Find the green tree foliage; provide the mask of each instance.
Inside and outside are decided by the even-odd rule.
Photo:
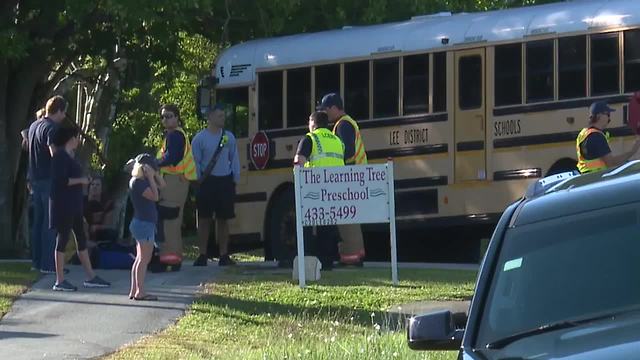
[[[4,0],[0,4],[0,161],[7,171],[0,172],[0,247],[20,246],[15,243],[19,220],[24,204],[24,175],[18,177],[21,154],[19,132],[27,126],[36,109],[42,106],[60,80],[72,72],[72,63],[77,62],[84,64],[91,59],[97,63],[112,64],[116,57],[125,55],[135,64],[145,64],[165,61],[173,58],[178,45],[178,31],[183,30],[192,31],[199,22],[194,20],[197,14],[212,14],[213,1],[201,0],[180,1],[166,0],[109,0],[87,1],[65,0],[52,1],[44,0]],[[132,72],[138,81],[148,82],[149,77],[133,68]]]
[[[150,65],[149,73],[152,77],[147,82],[129,81],[123,95],[122,101],[119,105],[119,113],[114,124],[112,133],[110,137],[108,157],[113,163],[121,165],[138,152],[147,151],[153,153],[160,146],[162,139],[162,128],[159,115],[159,109],[162,104],[175,104],[179,107],[184,130],[191,137],[205,125],[198,117],[195,110],[195,100],[196,88],[199,80],[210,72],[217,48],[211,41],[201,35],[189,35],[185,32],[180,32],[174,58],[171,62],[156,62]],[[107,171],[106,175],[108,180],[112,180],[116,178],[120,170],[120,166],[112,166]]]
[[[312,1],[298,0],[263,0],[259,1],[247,0],[215,1],[212,19],[203,14],[203,19],[209,26],[207,34],[213,39],[234,43],[256,38],[285,35],[306,32],[312,32],[338,28],[347,25],[364,25],[395,21],[406,20],[413,16],[446,11],[454,12],[474,12],[555,2],[559,0],[349,0],[316,0]]]

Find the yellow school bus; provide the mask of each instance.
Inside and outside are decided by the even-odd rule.
[[[214,101],[229,104],[228,127],[238,138],[242,172],[237,188],[236,219],[231,223],[232,243],[264,241],[267,256],[284,256],[295,244],[292,162],[298,142],[307,131],[307,118],[323,95],[332,91],[342,95],[346,112],[359,122],[370,163],[395,160],[396,217],[399,228],[484,225],[490,229],[505,206],[521,196],[532,179],[576,168],[575,138],[580,129],[587,125],[588,107],[594,100],[606,100],[615,109],[609,129],[614,153],[629,149],[634,137],[626,125],[629,93],[640,89],[640,1],[618,0],[584,0],[487,12],[417,16],[405,21],[250,41],[227,48],[217,59],[211,76],[202,81],[198,96],[199,107]]]

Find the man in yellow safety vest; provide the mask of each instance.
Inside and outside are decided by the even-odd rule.
[[[304,164],[304,167],[327,167],[344,166],[344,145],[341,140],[328,129],[329,123],[327,114],[325,112],[317,111],[310,115],[308,124],[309,132],[299,143],[294,160],[294,164]],[[334,257],[337,253],[337,244],[338,234],[335,226],[318,226],[316,240],[313,245],[309,247],[309,253],[316,253],[322,265],[322,270],[332,270]],[[312,235],[310,229],[312,228],[305,228],[305,239],[309,239]]]
[[[159,213],[159,221],[160,263],[166,265],[172,265],[172,270],[179,270],[183,253],[183,245],[181,231],[184,205],[188,196],[189,182],[196,179],[196,170],[192,155],[191,146],[186,134],[180,126],[180,115],[178,107],[172,103],[161,106],[161,117],[165,132],[165,139],[157,155],[160,172],[166,182],[166,186],[160,190]]]
[[[607,103],[602,101],[597,101],[590,106],[589,127],[582,129],[578,135],[576,141],[576,150],[578,161],[577,165],[578,169],[581,173],[586,173],[598,171],[617,166],[622,164],[637,152],[640,147],[640,140],[638,137],[631,150],[622,154],[616,155],[612,155],[609,145],[609,134],[603,131],[611,121],[611,112],[616,111],[609,107]]]
[[[321,103],[317,106],[317,110],[321,110],[327,113],[330,122],[334,123],[333,133],[340,138],[345,145],[345,165],[356,165],[367,164],[367,156],[359,127],[356,121],[345,113],[342,98],[337,93],[329,93],[322,98]],[[361,228],[359,224],[339,225],[338,227],[342,241],[339,246],[340,252],[340,263],[344,265],[352,265],[361,266],[365,255],[364,243]]]

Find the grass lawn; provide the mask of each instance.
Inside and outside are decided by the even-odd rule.
[[[14,300],[28,288],[37,278],[39,274],[34,271],[30,271],[31,262],[27,262],[23,263],[0,263],[0,319],[9,311]]]
[[[396,330],[383,311],[391,306],[419,300],[460,300],[469,299],[473,291],[475,272],[438,270],[400,270],[401,285],[395,288],[390,285],[390,269],[345,269],[323,273],[321,281],[301,291],[292,280],[290,271],[244,267],[227,269],[214,283],[207,286],[203,295],[193,305],[190,311],[175,325],[157,335],[145,339],[110,356],[111,359],[350,359],[455,359],[456,352],[414,352],[407,347],[405,329]]]

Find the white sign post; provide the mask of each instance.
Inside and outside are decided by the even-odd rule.
[[[299,286],[303,289],[306,285],[305,276],[303,226],[312,226],[378,223],[390,223],[392,280],[394,286],[398,284],[394,186],[393,163],[390,159],[386,164],[357,165],[340,167],[324,167],[306,168],[298,166],[294,167],[294,183],[295,191]]]

